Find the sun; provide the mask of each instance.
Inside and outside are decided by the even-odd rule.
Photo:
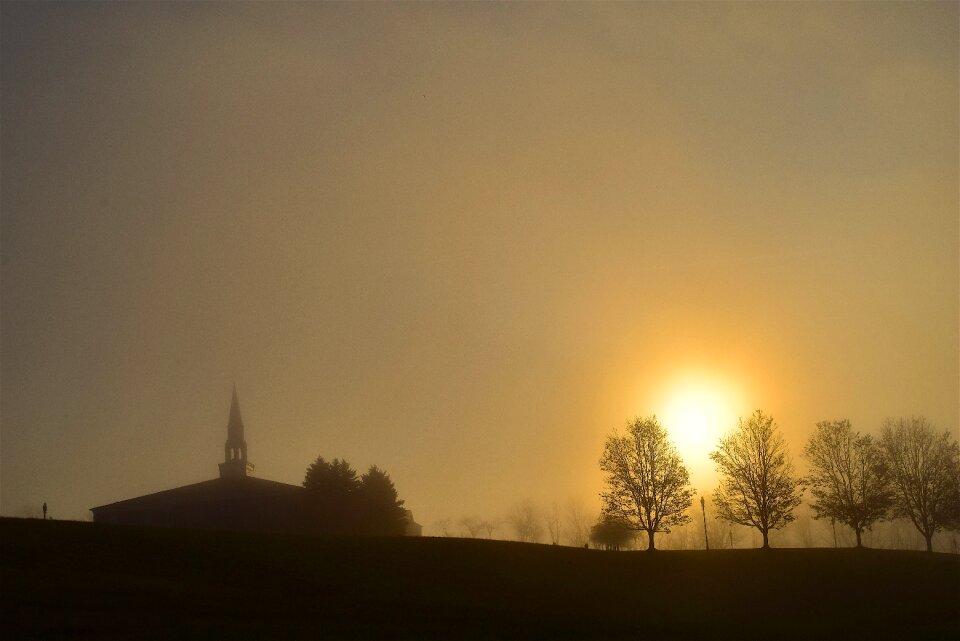
[[[692,468],[706,468],[710,467],[709,454],[715,447],[719,438],[730,428],[732,422],[736,420],[733,395],[720,384],[707,381],[685,381],[667,391],[659,418],[688,466]]]

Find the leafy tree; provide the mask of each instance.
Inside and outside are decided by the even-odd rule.
[[[389,475],[376,466],[372,466],[360,479],[358,497],[360,505],[358,510],[361,518],[360,531],[366,534],[389,536],[399,536],[405,534],[406,524],[406,512],[403,507],[404,501],[399,499],[396,489]]]
[[[932,551],[932,538],[938,530],[957,526],[960,509],[958,505],[958,468],[960,464],[960,448],[948,431],[937,435],[924,417],[888,419],[883,428],[881,443],[891,470],[896,496],[894,507],[897,515],[908,518],[924,537],[927,551]]]
[[[670,442],[666,431],[654,415],[645,419],[637,418],[627,424],[627,435],[614,434],[608,437],[600,462],[601,469],[607,473],[607,490],[601,494],[604,514],[615,517],[636,530],[646,531],[648,537],[648,550],[655,550],[654,536],[658,532],[670,532],[670,527],[684,525],[691,519],[686,513],[695,492],[689,485],[689,474],[675,448]]]
[[[532,502],[528,501],[524,501],[513,506],[507,516],[507,521],[513,529],[517,537],[517,540],[521,542],[536,542],[541,539],[543,532],[543,527],[540,521],[540,512]]]
[[[794,476],[792,465],[787,458],[785,443],[772,418],[757,409],[745,423],[741,418],[736,429],[721,439],[716,450],[710,454],[722,478],[713,498],[719,517],[731,522],[757,528],[763,536],[763,548],[769,548],[769,530],[783,527],[794,519],[792,512],[800,503],[803,489],[800,480]]]
[[[596,546],[606,550],[619,551],[629,545],[635,537],[635,528],[624,520],[612,515],[601,515],[596,524],[591,528],[590,539]]]
[[[388,474],[376,466],[372,466],[362,477],[358,477],[356,472],[347,461],[336,458],[329,462],[319,456],[307,469],[303,485],[307,491],[307,517],[313,530],[328,534],[355,534],[400,535],[405,533],[406,515],[394,485]]]
[[[817,424],[817,430],[803,451],[811,466],[809,481],[815,501],[812,505],[816,518],[828,518],[846,524],[854,530],[856,537],[856,547],[862,547],[862,532],[876,521],[884,519],[892,506],[893,496],[889,470],[881,448],[869,435],[862,435],[854,431],[849,421],[845,419],[836,421],[824,421]]]
[[[359,503],[360,482],[355,471],[347,461],[336,458],[328,462],[321,456],[307,468],[303,485],[307,491],[308,517],[314,530],[329,534],[338,534],[355,533],[360,519],[358,507]]]

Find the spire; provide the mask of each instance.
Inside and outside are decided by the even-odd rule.
[[[228,430],[228,445],[235,443],[238,445],[244,441],[244,427],[241,415],[236,387],[234,383],[233,388],[232,398],[227,428]]]
[[[240,411],[236,385],[234,384],[227,428],[227,439],[225,445],[225,461],[219,465],[221,478],[246,476],[247,472],[252,471],[253,467],[247,460],[247,445],[244,438],[244,427]]]

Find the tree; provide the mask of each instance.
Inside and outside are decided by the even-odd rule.
[[[617,551],[627,547],[635,537],[635,528],[630,524],[616,516],[607,514],[601,516],[596,524],[591,528],[590,539],[596,546],[606,550]]]
[[[958,518],[958,468],[960,464],[960,449],[956,440],[952,440],[949,431],[938,435],[924,417],[886,419],[882,432],[881,444],[891,471],[896,496],[894,506],[897,515],[908,518],[925,539],[927,552],[932,551],[932,539],[935,533],[941,529],[956,526]]]
[[[358,495],[360,491],[360,482],[355,471],[347,461],[336,458],[328,462],[321,456],[307,468],[303,485],[307,491],[308,517],[314,530],[330,534],[345,534],[355,532],[360,518],[358,507]]]
[[[954,456],[952,487],[951,496],[949,501],[948,516],[945,527],[954,531],[954,537],[953,542],[955,549],[957,546],[956,535],[960,530],[960,464]],[[956,442],[954,442],[954,449],[958,447]]]
[[[654,415],[645,419],[637,418],[627,424],[627,435],[612,434],[607,439],[599,465],[607,475],[607,490],[601,494],[604,514],[615,517],[636,530],[646,532],[648,536],[648,550],[655,550],[654,536],[658,532],[670,532],[670,527],[684,525],[691,519],[686,513],[696,492],[689,486],[689,474],[675,448],[670,442],[666,431]]]
[[[306,489],[307,518],[312,529],[327,534],[404,535],[406,527],[406,512],[389,475],[377,466],[372,467],[360,478],[347,461],[336,458],[329,462],[321,456],[307,468],[303,485]]]
[[[360,505],[358,510],[361,516],[360,531],[366,534],[389,536],[400,536],[404,534],[406,529],[406,512],[403,507],[404,501],[399,499],[395,486],[388,474],[376,466],[371,466],[367,472],[360,478],[360,485],[358,495]]]
[[[562,527],[560,513],[560,506],[556,503],[552,503],[545,513],[544,518],[552,545],[559,545]]]
[[[486,534],[486,538],[492,539],[494,532],[498,529],[500,525],[500,521],[498,519],[490,520],[482,519],[480,523],[480,530]]]
[[[435,529],[439,531],[443,537],[452,537],[453,535],[451,528],[451,519],[446,517],[437,520],[434,524]]]
[[[588,542],[590,529],[589,526],[590,520],[586,513],[586,509],[582,501],[575,499],[571,499],[566,503],[565,510],[564,529],[570,545],[577,547],[582,547]]]
[[[478,538],[483,530],[483,522],[481,518],[476,516],[466,516],[460,519],[459,524],[469,538]]]
[[[862,532],[876,521],[884,519],[892,506],[893,496],[889,469],[880,446],[868,435],[862,435],[854,431],[849,421],[845,419],[836,421],[822,421],[817,424],[817,430],[804,449],[804,455],[810,461],[811,471],[808,478],[815,501],[812,505],[817,519],[828,518],[844,523],[853,529],[856,537],[856,547],[862,547]]]
[[[769,530],[783,527],[794,519],[792,512],[800,503],[803,489],[799,479],[794,476],[792,466],[787,457],[785,443],[772,418],[757,409],[745,423],[741,417],[736,429],[721,439],[716,450],[710,454],[722,478],[713,498],[719,517],[728,521],[758,529],[763,538],[762,548],[769,548]]]
[[[511,509],[507,516],[507,521],[513,529],[517,537],[517,540],[521,542],[536,542],[541,539],[543,532],[543,527],[540,522],[540,516],[539,511],[533,503],[529,501],[524,501],[514,505]]]

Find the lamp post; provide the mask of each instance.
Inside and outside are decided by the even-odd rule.
[[[706,550],[709,550],[709,543],[707,531],[707,525],[705,513],[705,500],[702,495],[700,501],[703,517],[704,530],[705,546]]]

